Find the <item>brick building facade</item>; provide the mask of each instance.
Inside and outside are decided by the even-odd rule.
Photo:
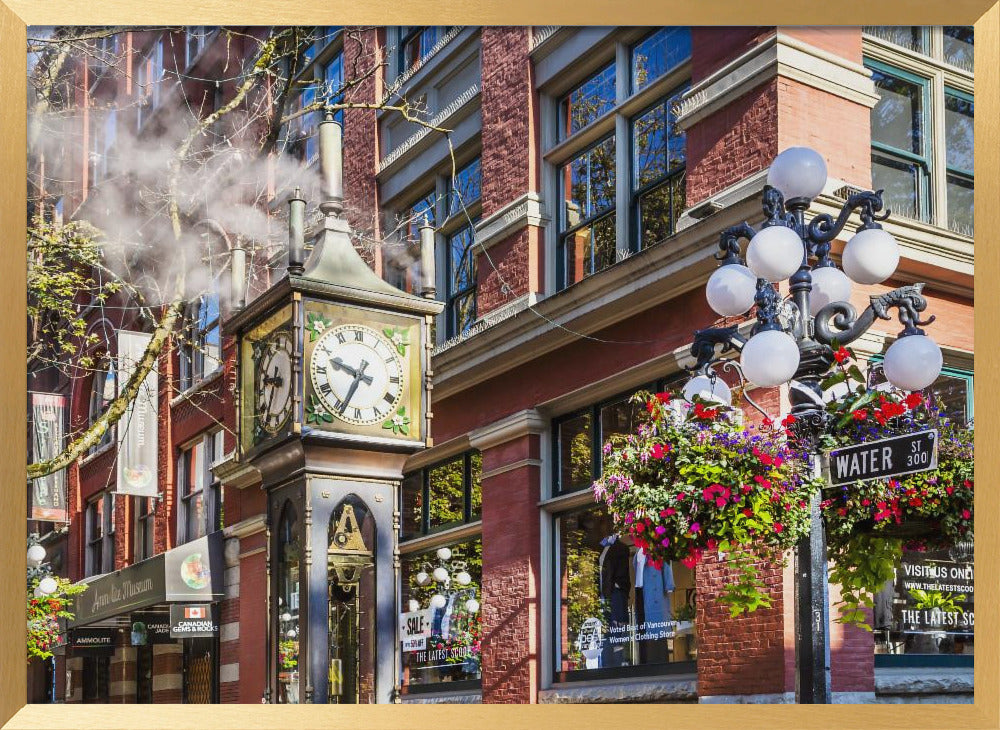
[[[599,532],[607,524],[586,486],[600,471],[600,440],[629,418],[622,399],[648,384],[675,385],[688,364],[692,332],[717,320],[703,297],[720,231],[744,219],[757,225],[766,169],[779,151],[792,146],[812,146],[826,159],[830,180],[812,210],[835,214],[849,188],[882,188],[903,211],[885,223],[902,247],[897,277],[879,286],[853,288],[852,303],[861,309],[871,294],[921,280],[936,321],[929,331],[944,350],[947,377],[966,388],[960,406],[971,417],[973,270],[971,199],[964,196],[960,125],[972,115],[971,29],[954,28],[391,28],[324,34],[306,68],[319,78],[338,62],[348,83],[357,58],[384,51],[385,72],[350,87],[346,100],[367,106],[419,98],[433,124],[452,130],[448,138],[407,124],[389,109],[350,108],[343,111],[344,199],[353,226],[390,238],[408,230],[407,217],[428,215],[436,230],[437,294],[447,307],[435,326],[432,447],[408,458],[400,488],[400,606],[424,605],[422,574],[461,556],[472,587],[445,599],[477,602],[462,617],[480,632],[479,658],[437,665],[400,652],[395,696],[403,702],[790,702],[795,696],[793,577],[790,568],[763,567],[772,606],[733,620],[716,600],[729,568],[710,556],[693,571],[674,566],[665,617],[684,625],[667,641],[586,657],[582,615],[600,624],[609,608],[600,576],[608,552]],[[184,545],[179,469],[185,450],[220,428],[227,429],[203,487],[218,487],[226,573],[217,602],[221,629],[211,652],[213,702],[280,701],[274,658],[281,610],[268,599],[279,516],[268,511],[267,496],[234,454],[236,421],[233,391],[236,350],[226,337],[214,372],[179,390],[177,348],[160,358],[160,499],[155,502],[153,555]],[[831,680],[835,702],[971,701],[971,637],[922,654],[889,634],[831,624]],[[109,682],[102,701],[192,701],[191,656],[181,640],[152,647],[151,696],[139,696],[136,651],[123,632],[107,667]],[[112,446],[69,469],[68,576],[88,577],[88,506],[114,482]],[[136,552],[137,498],[110,500],[114,561],[103,573],[152,557]],[[56,662],[56,697],[67,702],[94,701],[83,696],[95,661],[67,655]],[[372,264],[387,280],[412,286],[418,272],[382,248]],[[876,363],[897,334],[889,322],[855,343],[859,355]],[[776,388],[754,394],[771,414],[788,412],[787,392]],[[73,424],[88,422],[92,387],[72,394]],[[900,134],[922,148],[896,151]],[[633,585],[627,610],[640,610]]]

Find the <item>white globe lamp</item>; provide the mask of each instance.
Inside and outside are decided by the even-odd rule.
[[[292,617],[290,613],[286,612],[282,614],[281,613],[280,620],[283,622],[287,622],[291,621]]]
[[[473,598],[466,601],[465,606],[469,613],[474,614],[478,612],[480,607],[479,601]]]
[[[799,364],[799,351],[795,341],[790,336],[779,330],[765,330],[755,335],[744,345],[741,355],[741,363],[744,375],[750,382],[759,387],[773,387],[787,382],[794,376]]]
[[[51,595],[58,589],[58,585],[55,579],[50,576],[43,577],[38,585],[39,591],[44,595]]]
[[[767,184],[779,190],[786,200],[797,198],[806,198],[811,200],[821,193],[827,181],[827,168],[823,157],[813,149],[806,147],[791,147],[780,153],[773,161],[768,171]]]
[[[440,594],[434,594],[430,599],[429,604],[431,607],[437,609],[442,608],[446,605],[447,601],[444,595]]]
[[[894,273],[899,262],[899,247],[893,236],[883,229],[872,228],[859,231],[846,244],[842,256],[843,271],[855,282],[868,285],[881,283]]]
[[[456,575],[456,580],[459,585],[465,586],[471,584],[471,576],[468,572],[463,570]]]
[[[803,262],[804,252],[803,244],[797,233],[790,228],[782,225],[764,227],[754,235],[749,244],[746,258],[749,269],[758,277],[774,283],[787,279],[796,272]]]
[[[448,578],[448,573],[446,569],[442,567],[436,567],[433,572],[433,577],[435,581],[441,583],[445,582]]]
[[[706,286],[706,297],[711,308],[721,316],[737,316],[747,312],[754,303],[757,277],[749,268],[740,264],[727,264],[716,269],[710,277]]]
[[[415,577],[415,579],[418,585],[421,586],[427,585],[431,577],[424,571],[419,571]]]
[[[848,301],[851,293],[851,281],[841,270],[830,266],[815,269],[811,272],[812,280],[812,290],[810,294],[810,313],[815,317],[824,306],[833,302]]]
[[[731,405],[731,392],[729,387],[722,379],[717,377],[713,379],[705,375],[697,375],[689,380],[683,390],[683,396],[686,401],[692,402],[695,395],[707,402],[716,402],[727,406]]]
[[[409,599],[408,603],[408,607],[410,612],[414,612],[419,611],[420,607],[419,601],[415,599]]]
[[[30,546],[27,550],[27,558],[28,564],[37,567],[44,561],[46,554],[44,547],[37,543]]]
[[[438,549],[436,553],[437,557],[441,560],[448,560],[452,557],[452,553],[451,548],[443,547]]]
[[[932,384],[940,375],[943,364],[943,357],[940,347],[927,335],[914,334],[899,337],[887,350],[884,361],[884,374],[892,385],[900,389],[910,391],[921,390]]]

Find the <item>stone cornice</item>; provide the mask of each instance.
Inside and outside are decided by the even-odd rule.
[[[251,486],[260,485],[262,477],[260,471],[251,465],[238,461],[234,454],[226,460],[212,467],[212,471],[224,486],[242,489]]]
[[[549,222],[544,203],[537,192],[528,192],[481,221],[476,226],[476,242],[482,249],[486,249],[505,238],[509,234],[526,226],[542,226]]]
[[[236,538],[241,539],[264,531],[266,526],[266,520],[264,514],[260,514],[224,528],[224,535],[228,538]]]
[[[470,449],[469,439],[467,435],[462,435],[444,442],[436,444],[432,447],[416,452],[406,460],[402,472],[407,473],[422,469],[438,462],[446,460]]]
[[[469,441],[473,448],[483,451],[488,449],[531,434],[540,434],[547,429],[548,421],[534,409],[526,409],[512,414],[500,420],[472,432],[469,436]]]
[[[852,62],[792,37],[780,30],[692,87],[681,102],[677,123],[684,130],[717,111],[758,86],[779,76],[792,79],[806,85],[872,108],[879,99],[869,73],[862,64]]]

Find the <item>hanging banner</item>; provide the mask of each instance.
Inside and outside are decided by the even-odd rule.
[[[145,378],[136,397],[129,405],[118,423],[119,445],[117,463],[117,493],[151,498],[157,494],[158,454],[158,376],[154,367]],[[127,384],[143,355],[152,335],[121,330],[118,334],[118,381],[119,393]]]
[[[32,425],[32,461],[39,462],[49,460],[58,455],[64,446],[66,415],[66,397],[62,395],[41,393],[31,393]],[[59,471],[33,480],[30,519],[66,522],[68,518],[66,506],[66,470]]]

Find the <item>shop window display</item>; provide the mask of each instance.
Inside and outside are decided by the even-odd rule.
[[[446,684],[451,688],[477,682],[480,676],[482,541],[477,539],[402,557],[402,587],[401,596],[404,622],[408,618],[420,619],[420,628],[404,638],[402,649],[402,683],[406,691]]]
[[[470,451],[416,472],[411,472],[404,477],[401,493],[401,535],[405,539],[455,527],[481,518],[481,487],[482,455],[476,451]]]
[[[617,536],[610,517],[602,507],[594,506],[559,516],[558,521],[558,561],[559,609],[557,680],[562,681],[625,673],[650,673],[691,668],[677,664],[696,660],[697,646],[694,618],[695,594],[694,572],[680,564],[667,564],[657,570],[627,538]]]
[[[281,704],[296,704],[300,702],[298,665],[299,651],[299,593],[300,545],[296,515],[293,506],[287,504],[282,515],[277,537],[278,545],[277,564],[277,592],[278,632],[277,667],[277,702]]]

